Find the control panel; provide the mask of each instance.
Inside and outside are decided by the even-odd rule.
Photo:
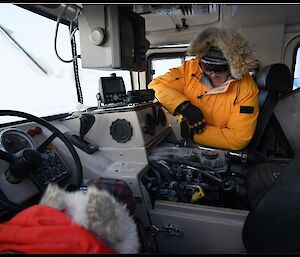
[[[70,173],[70,172],[63,160],[59,157],[59,155],[55,153],[51,153],[44,156],[42,156],[42,164],[38,171],[36,172],[35,176],[41,186],[45,186],[50,182],[56,182],[61,180],[67,177]]]
[[[95,118],[95,122],[94,124],[86,135],[87,139],[94,144],[99,146],[100,150],[106,147],[111,148],[118,148],[143,147],[148,145],[155,141],[165,133],[170,132],[170,129],[166,121],[166,116],[160,103],[156,102],[157,103],[143,103],[129,104],[125,106],[121,106],[112,108],[106,108],[104,107],[93,111]],[[80,123],[78,118],[63,120],[63,123],[73,131],[79,131]]]

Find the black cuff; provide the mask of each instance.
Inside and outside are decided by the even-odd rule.
[[[174,112],[174,114],[178,113],[183,114],[183,113],[188,106],[190,105],[190,101],[185,101],[178,106],[176,108]]]

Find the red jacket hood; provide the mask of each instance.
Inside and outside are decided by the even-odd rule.
[[[47,206],[39,205],[35,205],[22,211],[16,215],[10,220],[4,223],[0,224],[0,252],[11,250],[23,253],[114,253],[114,251],[107,246],[83,227],[77,224],[74,224],[71,219],[62,212],[56,209]]]

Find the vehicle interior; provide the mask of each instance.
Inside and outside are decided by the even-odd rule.
[[[300,103],[300,15],[300,5],[294,4],[112,4],[22,4],[0,3],[1,90],[0,99],[0,222],[4,222],[20,211],[38,202],[49,183],[56,183],[67,190],[74,188],[84,191],[88,185],[94,184],[109,191],[120,201],[124,201],[125,194],[138,230],[141,246],[140,253],[269,253],[300,252],[300,186],[300,132],[300,115],[297,110]],[[239,151],[210,148],[181,138],[177,117],[169,113],[155,97],[154,91],[147,88],[152,79],[192,58],[185,52],[194,36],[209,27],[232,28],[240,32],[252,45],[261,67],[250,73],[258,86],[260,111],[254,136],[247,147]]]

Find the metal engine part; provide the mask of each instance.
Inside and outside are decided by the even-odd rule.
[[[149,192],[151,192],[153,200],[157,199],[164,200],[194,203],[195,204],[204,204],[218,206],[234,207],[247,209],[246,192],[244,179],[246,175],[241,172],[237,172],[236,167],[233,171],[230,167],[230,159],[226,152],[221,150],[207,149],[201,149],[193,147],[186,147],[164,144],[150,151],[148,157],[151,169],[142,180]]]

